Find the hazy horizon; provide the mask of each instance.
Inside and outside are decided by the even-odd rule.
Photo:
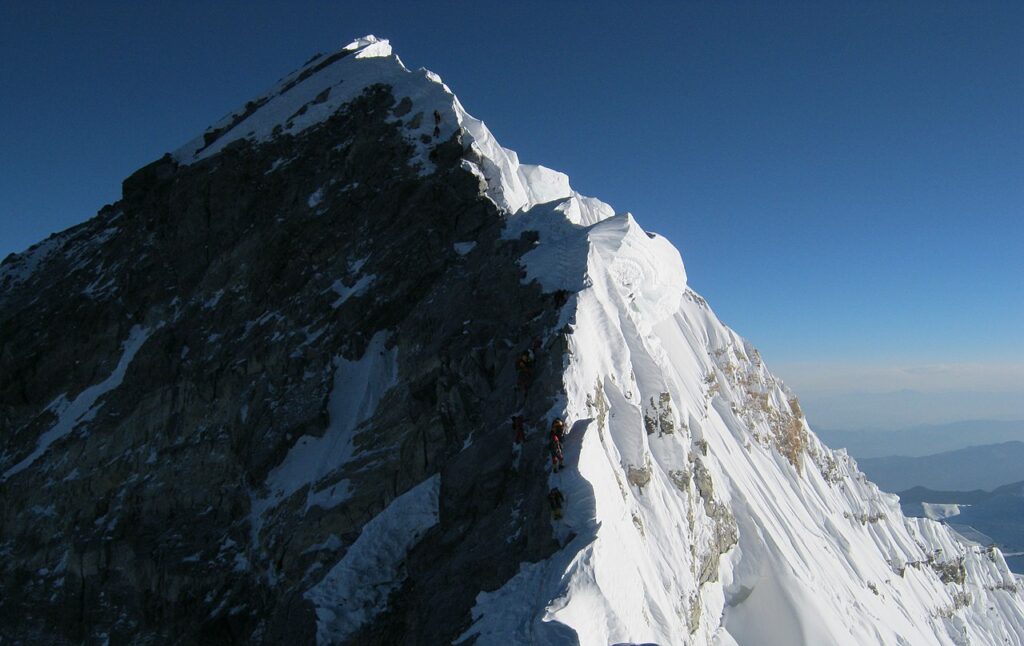
[[[886,364],[863,362],[784,363],[769,366],[800,399],[812,428],[820,427],[838,430],[894,430],[917,426],[976,420],[1011,421],[1024,420],[1024,366],[1008,363],[980,364]]]

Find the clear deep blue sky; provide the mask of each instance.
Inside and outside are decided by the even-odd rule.
[[[365,32],[388,38],[408,66],[438,71],[467,107],[524,160],[568,172],[576,189],[633,212],[645,227],[668,236],[681,249],[693,287],[705,295],[722,318],[761,347],[771,362],[1024,363],[1024,2],[703,3],[479,2],[439,3],[226,3],[5,2],[0,9],[0,256],[92,216],[102,204],[117,200],[122,177],[199,133],[210,123],[265,90],[315,52],[334,49]]]

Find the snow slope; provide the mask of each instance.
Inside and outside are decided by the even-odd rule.
[[[433,476],[396,499],[382,512],[365,525],[359,537],[342,558],[319,583],[306,592],[306,597],[316,606],[318,643],[340,643],[386,607],[388,596],[401,583],[403,563],[409,551],[430,527],[438,523],[439,476]]]
[[[397,348],[385,349],[386,334],[379,333],[370,340],[361,358],[351,362],[339,356],[334,359],[335,371],[328,408],[330,421],[327,429],[321,437],[305,435],[299,438],[280,464],[271,471],[265,484],[268,493],[265,497],[252,499],[254,540],[263,524],[262,517],[295,492],[309,485],[305,508],[315,505],[326,508],[334,506],[344,501],[350,494],[347,480],[331,481],[329,477],[344,466],[353,456],[353,440],[358,427],[372,415],[382,397],[395,383],[397,375]]]
[[[644,232],[628,213],[582,227],[548,204],[541,219],[533,211],[520,216],[540,231],[540,246],[526,258],[529,277],[538,276],[546,288],[578,289],[581,275],[586,285],[577,298],[566,373],[567,419],[576,429],[567,457],[573,468],[551,477],[572,501],[561,534],[574,537],[556,558],[542,564],[524,564],[521,573],[501,590],[481,594],[470,631],[484,643],[502,643],[503,635],[519,634],[537,643],[563,643],[555,621],[574,630],[582,643],[857,644],[1024,644],[1024,603],[1000,554],[961,541],[944,526],[929,520],[904,518],[896,497],[879,491],[844,452],[832,452],[809,431],[796,398],[769,373],[753,347],[718,320],[703,299],[688,289],[680,255],[664,238]],[[583,246],[586,263],[567,268],[552,261],[580,257]],[[542,610],[525,601],[546,598]]]
[[[1024,644],[1024,602],[1001,554],[964,542],[936,521],[904,518],[895,497],[878,491],[844,452],[827,449],[808,428],[796,398],[767,369],[752,346],[720,322],[702,298],[688,288],[681,256],[666,239],[644,231],[633,217],[573,191],[565,174],[520,163],[516,154],[500,146],[483,122],[469,115],[436,74],[406,69],[386,41],[367,36],[285,78],[277,89],[224,120],[174,154],[179,163],[202,162],[239,138],[259,142],[281,133],[296,134],[331,115],[370,83],[390,84],[397,102],[407,96],[423,120],[408,132],[423,173],[432,169],[425,140],[447,139],[459,132],[467,149],[464,167],[479,177],[482,191],[508,216],[507,236],[536,229],[541,243],[525,257],[526,281],[538,280],[545,289],[574,291],[562,320],[571,330],[564,376],[564,414],[573,429],[566,441],[567,469],[550,478],[568,497],[566,517],[554,525],[564,547],[548,561],[522,564],[519,574],[497,590],[481,591],[465,639],[479,643],[604,644],[623,642],[746,644]],[[347,612],[346,598],[371,579],[363,563],[381,563],[386,580],[370,583],[392,590],[403,554],[436,518],[437,481],[397,499],[367,526],[346,559],[306,594],[317,603],[321,642],[342,638],[369,618]],[[268,480],[273,499],[330,470],[299,447]],[[389,362],[366,357],[345,368],[348,375],[375,374],[359,411],[390,383]],[[344,443],[363,413],[337,423],[332,403],[332,430],[320,442]],[[386,594],[358,599],[360,606],[379,606]]]

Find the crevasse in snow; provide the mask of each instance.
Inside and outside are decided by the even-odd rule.
[[[527,281],[538,280],[545,289],[576,291],[562,319],[572,331],[564,374],[564,414],[573,430],[566,442],[567,469],[550,478],[568,497],[566,517],[554,527],[564,546],[549,560],[525,564],[501,589],[480,592],[465,639],[476,637],[477,643],[598,644],[625,642],[744,644],[1024,644],[1024,603],[1000,552],[969,543],[938,522],[903,517],[895,497],[877,490],[843,451],[831,451],[809,430],[796,397],[770,373],[752,346],[719,321],[703,299],[688,288],[680,254],[664,238],[644,231],[633,217],[573,191],[564,173],[520,163],[515,153],[500,146],[483,122],[470,115],[435,73],[407,70],[386,42],[369,35],[283,79],[279,88],[225,119],[174,154],[179,163],[199,162],[241,138],[261,142],[279,132],[295,134],[328,117],[373,82],[390,85],[397,100],[408,96],[418,111],[440,115],[440,136],[447,139],[460,129],[468,152],[464,166],[479,177],[485,194],[508,216],[506,236],[538,230],[541,243],[524,257]],[[306,595],[317,602],[321,640],[348,634],[368,618],[337,614],[339,594],[370,576],[348,558]],[[436,519],[436,482],[405,495],[432,498],[424,516],[409,526],[396,521],[409,501],[398,498],[362,530],[377,535],[388,527],[417,536]],[[412,544],[400,541],[380,553],[361,537],[353,547],[365,561],[395,564]],[[423,173],[433,168],[417,131],[409,134]],[[351,381],[367,368],[363,360],[340,366],[336,379]]]

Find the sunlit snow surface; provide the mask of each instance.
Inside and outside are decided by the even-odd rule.
[[[1024,644],[1024,604],[1001,554],[959,541],[952,531],[931,520],[902,517],[897,500],[869,483],[843,451],[832,452],[810,434],[794,465],[772,440],[772,417],[789,410],[791,395],[766,369],[753,347],[721,323],[700,297],[688,289],[680,253],[665,239],[642,230],[633,217],[573,191],[565,174],[520,163],[515,153],[501,147],[482,122],[470,116],[440,79],[430,71],[407,71],[386,42],[368,36],[349,45],[346,57],[314,60],[244,112],[232,115],[174,154],[181,164],[208,158],[236,139],[267,140],[277,128],[295,134],[323,120],[374,82],[391,85],[396,99],[411,98],[414,112],[439,113],[441,141],[461,128],[470,153],[462,166],[480,179],[482,191],[509,216],[506,237],[538,230],[541,243],[524,257],[527,281],[538,280],[545,289],[574,291],[561,320],[573,329],[564,377],[566,417],[572,428],[565,445],[568,468],[550,479],[567,494],[567,515],[553,527],[564,547],[546,562],[522,564],[519,574],[498,590],[480,592],[466,639],[476,636],[478,644],[608,644],[622,642],[672,644]],[[317,606],[319,642],[328,643],[353,633],[386,603],[386,593],[401,584],[401,558],[436,519],[437,477],[401,496],[369,523],[341,561],[306,594]],[[337,363],[336,383],[366,382],[348,414],[331,402],[331,428],[323,438],[303,438],[266,482],[269,497],[256,502],[256,515],[339,465],[319,463],[312,445],[328,442],[342,450],[328,452],[347,460],[352,431],[394,379],[393,362],[374,348],[357,361]],[[734,516],[738,542],[716,562],[707,558],[722,541],[722,509]],[[433,133],[434,119],[424,118],[421,129],[408,132],[422,173],[433,169],[420,135]],[[941,583],[933,566],[960,562],[967,568],[965,585]],[[656,407],[673,432],[647,434],[645,419]],[[340,300],[372,286],[369,277],[351,287],[335,286]]]
[[[810,434],[799,471],[770,442],[758,441],[771,433],[766,419],[747,420],[751,388],[763,393],[766,409],[787,410],[791,396],[762,364],[753,347],[722,324],[699,296],[688,290],[679,253],[661,237],[644,232],[630,215],[615,216],[585,228],[561,217],[558,206],[545,205],[519,216],[526,227],[539,230],[541,244],[525,258],[529,278],[537,277],[547,289],[585,287],[577,299],[566,379],[569,421],[589,420],[581,437],[570,438],[572,468],[551,478],[569,496],[568,514],[557,531],[574,539],[555,557],[542,564],[523,564],[521,573],[499,591],[481,593],[469,632],[485,644],[500,644],[511,634],[531,643],[565,643],[563,625],[572,628],[585,645],[625,642],[751,644],[1018,644],[1024,641],[1024,607],[1000,555],[958,542],[949,529],[929,520],[903,518],[896,497],[878,491],[843,452],[832,452]],[[693,474],[697,457],[712,476],[715,497],[735,515],[740,542],[722,558],[717,577],[698,588],[701,554],[713,541],[713,527],[692,486],[678,487],[679,474]],[[647,402],[669,393],[676,432],[646,434],[643,419]],[[962,557],[967,571],[967,585],[943,584],[930,564],[956,564]],[[641,490],[626,477],[633,468],[649,468],[651,480]],[[700,622],[685,619],[694,598],[699,598]],[[610,407],[604,425],[598,423],[600,398]],[[549,600],[541,610],[536,599]]]

